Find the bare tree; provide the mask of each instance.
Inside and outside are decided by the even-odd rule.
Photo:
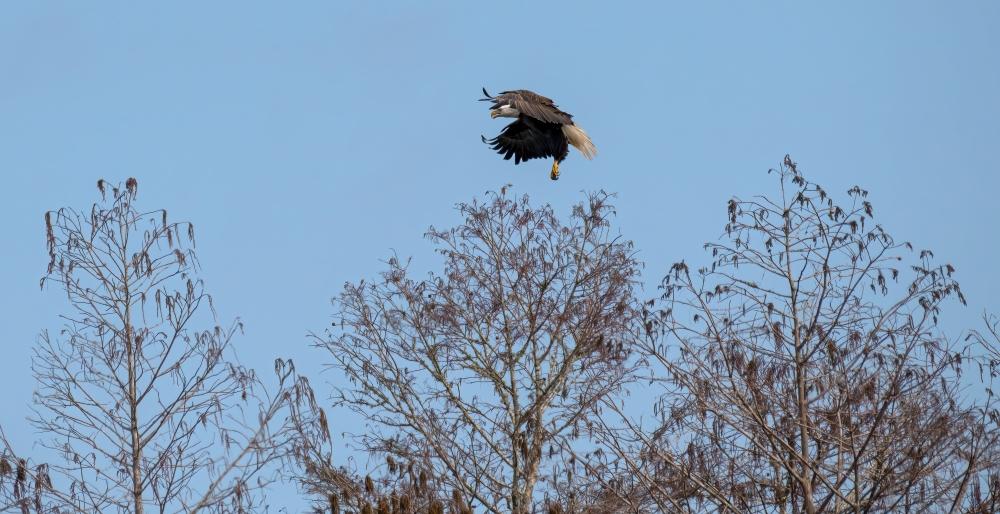
[[[1000,316],[984,314],[983,318],[985,331],[974,330],[970,332],[970,337],[976,344],[976,348],[984,357],[975,361],[978,366],[978,381],[985,385],[984,392],[986,397],[981,409],[983,430],[987,435],[982,443],[988,447],[988,453],[980,459],[984,461],[1000,462],[1000,400],[997,396],[997,386],[1000,379]],[[967,506],[977,507],[982,512],[1000,512],[1000,466],[993,466],[990,474],[970,475],[969,487],[970,495],[966,502]],[[968,512],[974,510],[967,507]]]
[[[941,308],[951,297],[965,303],[951,266],[934,264],[931,251],[914,252],[909,244],[896,241],[876,223],[866,192],[856,187],[849,190],[850,205],[837,205],[822,188],[805,180],[788,157],[777,173],[780,189],[778,196],[730,200],[724,239],[706,245],[713,258],[709,266],[692,271],[684,261],[673,266],[662,284],[663,298],[646,313],[649,336],[641,349],[663,394],[652,410],[652,423],[607,401],[602,436],[609,457],[589,465],[605,473],[595,493],[622,511],[769,513],[995,512],[1000,459],[995,405],[968,394],[963,370],[984,355],[981,345],[951,341],[936,326]]]
[[[442,272],[418,281],[398,258],[391,258],[379,281],[348,284],[337,300],[339,326],[319,341],[351,383],[336,390],[335,401],[367,419],[370,431],[355,438],[358,448],[387,457],[379,482],[398,491],[428,491],[432,498],[451,498],[457,513],[477,508],[496,513],[527,513],[538,507],[555,489],[570,487],[574,479],[565,461],[589,430],[600,399],[616,392],[630,372],[625,360],[639,325],[633,291],[640,270],[630,243],[614,237],[610,225],[612,210],[606,194],[594,194],[574,208],[569,224],[561,223],[550,207],[531,208],[526,197],[512,198],[504,188],[482,203],[460,204],[457,208],[466,221],[451,230],[430,230],[427,234],[445,260]]]
[[[137,181],[130,178],[122,189],[98,182],[102,200],[83,213],[67,208],[45,214],[50,263],[41,284],[56,283],[66,295],[70,309],[58,334],[41,333],[31,367],[38,383],[32,424],[43,437],[38,443],[56,453],[58,463],[34,464],[16,455],[8,442],[0,466],[0,510],[47,512],[222,512],[251,512],[262,508],[263,488],[277,478],[275,472],[296,442],[297,428],[316,412],[308,382],[296,375],[292,362],[275,361],[276,386],[269,391],[255,373],[237,363],[232,352],[232,340],[240,330],[239,321],[226,328],[215,325],[211,300],[197,276],[193,225],[169,221],[165,210],[143,212],[136,209]]]

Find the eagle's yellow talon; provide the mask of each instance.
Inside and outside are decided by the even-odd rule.
[[[559,164],[558,162],[554,162],[551,170],[551,174],[550,176],[551,180],[558,180],[559,176]]]

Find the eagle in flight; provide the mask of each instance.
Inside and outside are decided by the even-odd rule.
[[[572,115],[560,110],[551,99],[527,90],[502,91],[498,96],[492,96],[483,88],[484,98],[479,100],[494,102],[489,111],[492,118],[504,117],[517,119],[505,127],[495,138],[487,140],[485,136],[481,136],[483,141],[507,160],[514,156],[515,164],[532,159],[552,157],[554,161],[551,170],[550,179],[557,180],[559,176],[559,165],[568,155],[569,145],[573,146],[589,159],[593,158],[597,151],[589,136],[572,121]]]

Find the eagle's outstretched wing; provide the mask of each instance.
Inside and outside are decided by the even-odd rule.
[[[482,136],[483,142],[489,145],[507,160],[514,156],[515,164],[535,158],[563,158],[568,150],[567,142],[561,131],[561,125],[553,123],[544,123],[529,117],[521,116],[515,121],[505,127],[497,137],[489,140]]]
[[[503,91],[495,97],[490,97],[484,87],[483,91],[486,96],[485,100],[494,101],[493,109],[507,104],[518,110],[522,114],[543,122],[559,124],[572,124],[572,115],[560,110],[551,99],[528,90]]]

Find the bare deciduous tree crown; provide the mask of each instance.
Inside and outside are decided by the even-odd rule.
[[[681,512],[986,512],[996,508],[1000,487],[981,495],[981,487],[997,480],[997,423],[984,422],[993,405],[966,401],[961,392],[962,360],[982,357],[982,348],[951,342],[935,326],[947,299],[964,300],[950,265],[935,264],[930,251],[913,252],[911,245],[894,240],[876,221],[866,191],[856,187],[849,190],[850,205],[840,206],[822,188],[805,180],[788,157],[778,171],[779,195],[729,201],[724,241],[706,245],[713,258],[709,266],[692,271],[685,262],[675,264],[663,282],[663,298],[646,315],[650,338],[641,350],[656,366],[652,372],[665,391],[652,410],[660,421],[648,430],[619,411],[618,418],[605,418],[603,443],[612,449],[609,462],[628,470],[619,476],[618,487],[600,491],[628,510],[652,509]]]
[[[443,270],[422,280],[413,279],[405,264],[394,257],[378,282],[348,284],[337,300],[339,329],[319,340],[351,383],[337,390],[336,403],[349,407],[371,423],[371,431],[356,438],[361,449],[387,455],[415,473],[397,479],[418,488],[420,472],[433,477],[433,495],[444,496],[451,490],[488,513],[532,512],[547,492],[572,485],[573,480],[559,473],[541,487],[543,474],[557,471],[563,458],[568,460],[596,414],[599,399],[615,392],[630,371],[627,356],[638,328],[634,289],[640,271],[630,242],[616,238],[610,226],[612,211],[606,193],[591,194],[584,203],[575,207],[567,225],[560,222],[550,207],[533,208],[526,197],[514,198],[504,189],[479,202],[457,206],[465,221],[450,230],[431,229],[427,234],[444,258]]]
[[[246,512],[260,505],[262,488],[274,479],[274,466],[288,456],[297,424],[291,418],[315,408],[307,383],[296,376],[291,362],[276,361],[278,388],[269,395],[254,372],[235,363],[230,342],[240,329],[239,321],[223,329],[204,310],[212,304],[198,277],[193,224],[168,221],[167,211],[137,211],[138,182],[130,178],[122,188],[98,181],[102,199],[86,213],[67,208],[45,214],[45,230],[50,262],[42,285],[54,283],[65,293],[70,307],[58,334],[41,333],[32,364],[37,387],[32,425],[44,436],[40,443],[62,459],[57,463],[31,466],[7,445],[3,457],[20,463],[12,488],[0,487],[6,506],[24,511],[31,504],[37,512],[192,512]],[[33,479],[35,485],[30,499],[25,485]],[[210,328],[195,329],[202,322]]]

